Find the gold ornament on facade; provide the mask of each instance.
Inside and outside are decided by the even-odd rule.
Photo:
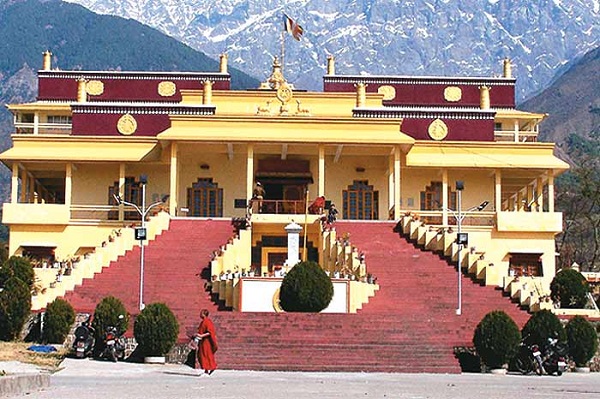
[[[120,134],[125,135],[130,135],[134,133],[137,129],[137,121],[130,113],[122,115],[119,119],[117,123],[117,129]]]
[[[101,95],[104,93],[104,85],[102,81],[96,80],[91,80],[86,83],[86,91],[88,95],[96,96]]]
[[[396,89],[392,86],[387,85],[383,85],[378,88],[378,92],[379,94],[383,94],[383,100],[392,100],[395,98],[396,94]]]
[[[434,140],[439,141],[445,139],[448,133],[448,128],[446,124],[440,119],[436,119],[428,126],[428,133],[430,137]]]
[[[259,105],[257,108],[257,113],[255,114],[263,116],[266,115],[271,115],[271,112],[270,105],[272,101],[270,100],[268,100],[265,105]]]
[[[462,98],[462,90],[460,87],[454,86],[449,86],[445,88],[444,93],[444,97],[446,101],[453,102],[457,102],[461,100]]]
[[[296,99],[297,106],[297,110],[296,115],[301,116],[311,116],[311,114],[310,109],[303,107],[300,100]]]
[[[281,84],[281,86],[277,89],[277,93],[276,95],[278,99],[283,103],[281,104],[286,104],[293,99],[293,92],[291,88],[285,82]]]
[[[163,97],[168,97],[173,96],[176,92],[176,86],[174,82],[168,81],[163,81],[158,84],[158,94]]]

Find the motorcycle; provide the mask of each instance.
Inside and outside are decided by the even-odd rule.
[[[74,333],[75,339],[72,347],[76,358],[83,358],[92,356],[95,341],[94,337],[93,330],[89,325],[89,321],[86,321],[76,328]]]
[[[526,338],[521,341],[518,354],[515,360],[515,368],[523,374],[528,374],[534,371],[539,375],[546,374],[551,375],[555,374],[559,376],[566,370],[567,364],[567,357],[568,349],[566,344],[561,342],[555,337],[549,337],[547,341],[543,347],[537,344],[528,344]]]
[[[108,359],[114,362],[125,359],[125,350],[126,346],[125,339],[123,334],[119,334],[116,327],[112,326],[108,326],[105,331],[103,336],[103,340],[104,348],[100,356],[102,358]]]

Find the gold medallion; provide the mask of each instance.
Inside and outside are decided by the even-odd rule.
[[[434,140],[439,141],[445,139],[448,133],[448,128],[446,124],[440,119],[436,119],[428,126],[428,133],[430,137]]]
[[[462,98],[462,90],[460,87],[454,86],[449,86],[445,88],[444,93],[444,97],[446,101],[453,102],[457,102],[461,100]]]
[[[91,80],[87,82],[86,87],[86,92],[88,95],[97,96],[103,94],[104,90],[104,83],[98,80]]]
[[[137,129],[137,122],[132,115],[128,113],[121,116],[117,123],[117,129],[120,134],[125,135],[132,135]]]
[[[392,86],[387,85],[383,85],[378,88],[378,92],[379,94],[383,94],[383,100],[392,100],[395,98],[396,94],[396,89]]]
[[[173,96],[176,92],[176,84],[170,81],[164,81],[159,83],[158,88],[158,94],[163,97],[168,97]]]
[[[290,101],[293,97],[293,93],[290,87],[285,83],[283,83],[277,90],[277,98],[284,104],[285,104]]]

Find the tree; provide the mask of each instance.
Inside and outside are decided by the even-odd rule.
[[[16,277],[12,277],[5,282],[2,291],[0,291],[0,339],[5,341],[17,339],[30,313],[31,305],[31,297],[30,288],[23,281]]]
[[[477,352],[485,365],[491,368],[501,368],[509,362],[517,353],[521,338],[518,326],[505,312],[496,310],[486,314],[477,326],[474,333],[473,342]]]
[[[301,262],[294,266],[284,278],[280,290],[280,302],[281,306],[285,311],[292,312],[319,312],[327,307],[333,297],[333,285],[330,278],[316,262],[310,261],[305,262]]]
[[[175,316],[166,304],[162,303],[154,303],[145,307],[136,318],[134,325],[134,336],[139,346],[140,351],[145,357],[158,356],[163,356],[167,354],[176,342],[179,331],[179,325]]]
[[[588,300],[589,285],[585,277],[579,272],[573,269],[565,269],[556,274],[550,285],[551,297],[554,302],[560,303],[561,308],[583,308],[586,304]]]
[[[129,316],[124,305],[117,297],[109,296],[102,299],[95,308],[92,324],[94,331],[96,346],[96,350],[101,350],[102,340],[103,335],[107,327],[112,326],[116,327],[119,332],[123,332],[126,331],[129,324]]]
[[[35,274],[31,263],[28,258],[17,256],[13,256],[6,260],[0,268],[0,287],[4,286],[5,282],[12,277],[18,278],[26,284],[31,290],[34,284]]]
[[[521,332],[522,336],[528,344],[544,345],[550,337],[557,338],[562,342],[566,342],[567,336],[561,323],[558,317],[549,310],[542,310],[532,315],[524,326]]]
[[[578,367],[585,367],[595,354],[598,348],[598,336],[593,326],[584,317],[576,316],[567,323],[566,327],[566,331],[568,338],[569,354]]]
[[[75,320],[75,311],[69,302],[61,298],[57,298],[47,306],[44,319],[44,328],[42,338],[43,342],[62,344],[65,340]]]

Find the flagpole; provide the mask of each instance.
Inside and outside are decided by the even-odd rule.
[[[304,263],[307,259],[307,241],[308,229],[307,231],[308,223],[308,209],[309,191],[307,187],[306,191],[305,204],[305,212],[304,231],[303,252],[302,256]]]
[[[282,73],[284,69],[284,64],[285,46],[285,31],[282,31],[281,34],[281,69]]]

